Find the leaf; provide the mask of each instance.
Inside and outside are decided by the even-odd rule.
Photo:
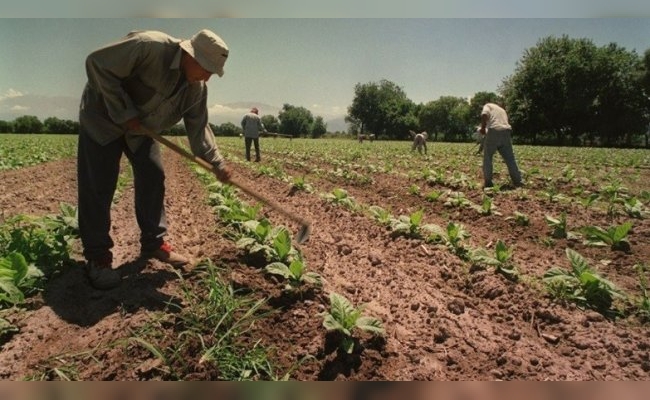
[[[614,243],[617,243],[625,239],[632,227],[632,223],[631,222],[627,222],[615,228],[614,233],[612,237]]]
[[[287,229],[281,229],[275,237],[273,242],[274,248],[280,260],[285,260],[291,250],[291,237]]]
[[[300,280],[303,274],[305,267],[304,262],[298,258],[297,258],[291,262],[289,266],[289,270],[293,278],[297,280]]]
[[[339,331],[345,334],[346,335],[350,335],[350,332],[331,314],[327,313],[324,317],[323,325],[327,330],[332,331]]]
[[[380,320],[374,317],[363,316],[356,319],[356,327],[362,330],[376,334],[380,334],[380,335],[385,333],[385,331]]]
[[[574,272],[575,275],[578,276],[584,271],[589,269],[588,265],[586,261],[583,256],[578,253],[570,248],[566,248],[565,252]]]
[[[265,271],[272,274],[279,275],[285,278],[285,279],[289,279],[293,276],[290,270],[284,263],[278,262],[274,262],[269,264],[265,267]]]

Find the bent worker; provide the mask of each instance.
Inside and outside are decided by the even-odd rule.
[[[93,51],[86,59],[87,82],[81,100],[79,117],[80,125],[78,148],[78,216],[80,233],[88,278],[96,289],[109,289],[118,286],[121,280],[120,270],[113,268],[113,241],[110,235],[111,205],[120,169],[120,160],[124,153],[133,168],[135,197],[135,213],[140,232],[141,257],[158,259],[177,268],[189,263],[189,258],[175,251],[164,239],[167,234],[167,223],[164,206],[165,180],[159,144],[144,134],[146,130],[158,132],[171,127],[183,119],[192,153],[212,164],[215,175],[223,182],[229,181],[230,173],[216,145],[213,133],[208,123],[207,97],[208,93],[206,82],[215,74],[222,77],[229,50],[225,42],[212,31],[203,29],[188,40],[181,40],[159,31],[133,31],[121,39]]]
[[[427,137],[428,135],[426,131],[424,131],[420,133],[415,133],[413,130],[409,131],[410,134],[413,139],[412,150],[413,151],[417,149],[421,155],[424,150],[424,154],[427,154],[427,148],[426,143]]]

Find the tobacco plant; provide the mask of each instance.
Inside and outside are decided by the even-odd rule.
[[[530,224],[530,220],[528,216],[526,214],[516,211],[514,211],[513,216],[506,217],[506,220],[514,220],[515,224],[519,226],[527,226]]]
[[[566,213],[562,212],[559,218],[552,217],[548,215],[545,216],[545,220],[547,224],[552,230],[551,236],[556,239],[570,238],[569,239],[576,237],[573,233],[569,232],[567,228],[567,222]]]
[[[426,239],[427,242],[441,243],[445,244],[452,252],[463,259],[467,257],[467,250],[464,246],[464,240],[470,237],[470,234],[467,232],[462,224],[456,224],[452,222],[449,222],[445,229],[442,228],[436,225],[432,225],[431,233]]]
[[[356,307],[345,297],[334,292],[331,292],[329,297],[330,303],[330,310],[321,314],[324,318],[323,325],[328,331],[339,331],[343,336],[340,346],[342,350],[349,354],[353,353],[355,340],[354,335],[355,331],[358,330],[369,332],[374,335],[383,335],[385,331],[380,320],[374,317],[362,315],[364,307],[363,305]]]
[[[607,230],[597,226],[588,226],[582,229],[586,237],[586,244],[594,246],[610,246],[611,250],[630,251],[630,245],[627,236],[632,227],[632,222],[626,222],[621,225],[608,228]]]
[[[425,234],[426,234],[434,229],[434,225],[426,224],[422,225],[422,221],[424,213],[425,212],[421,209],[409,215],[401,215],[397,218],[391,219],[392,236],[404,236],[412,238],[423,238]]]
[[[637,272],[639,281],[639,286],[642,294],[641,298],[638,302],[638,314],[645,322],[650,321],[650,297],[648,293],[648,283],[647,279],[645,275],[647,268],[645,265],[640,264],[636,264],[634,267]]]
[[[644,207],[643,203],[636,198],[632,197],[625,200],[624,203],[624,207],[627,214],[631,217],[639,219],[643,219],[646,213],[645,207]]]
[[[292,189],[295,190],[299,191],[303,191],[307,193],[312,193],[314,190],[312,185],[306,182],[304,176],[299,177],[293,178]]]
[[[512,250],[507,247],[503,241],[498,240],[495,247],[495,255],[490,255],[486,249],[479,249],[473,252],[471,257],[473,262],[481,263],[495,267],[495,272],[502,274],[508,279],[513,280],[517,280],[519,274],[517,268],[511,263],[512,254]]]
[[[289,264],[281,262],[274,262],[269,264],[265,267],[265,271],[271,274],[278,275],[288,280],[285,290],[290,291],[299,291],[306,284],[310,284],[318,287],[322,287],[322,278],[318,273],[306,271],[306,264],[303,258],[300,254],[297,254]]]
[[[248,236],[243,237],[237,241],[237,247],[245,249],[251,254],[262,253],[267,263],[278,262],[289,264],[298,252],[291,244],[291,236],[287,228],[282,226],[278,227],[271,227],[269,222],[264,219],[261,221],[248,221],[243,224],[245,228]]]
[[[390,212],[386,210],[379,206],[373,205],[368,208],[369,212],[375,221],[376,221],[383,226],[390,226],[391,224],[392,216]]]
[[[323,198],[328,202],[339,205],[354,211],[358,208],[358,204],[356,202],[353,197],[349,196],[348,192],[344,189],[338,188],[334,188],[331,193],[324,194]]]
[[[562,300],[570,301],[575,303],[582,308],[590,308],[607,315],[613,315],[612,305],[615,298],[625,298],[624,293],[617,288],[613,283],[602,277],[589,267],[585,259],[577,252],[569,248],[564,251],[570,263],[571,269],[569,270],[563,268],[555,267],[551,268],[544,274],[543,279],[549,293],[553,297]]]

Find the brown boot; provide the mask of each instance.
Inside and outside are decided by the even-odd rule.
[[[144,251],[141,253],[141,257],[148,259],[154,258],[178,268],[182,267],[190,263],[190,259],[176,252],[174,252],[170,244],[166,242],[162,242],[164,243],[157,249],[152,251]]]

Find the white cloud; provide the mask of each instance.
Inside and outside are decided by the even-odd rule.
[[[30,108],[25,106],[19,105],[15,105],[10,108],[10,110],[13,112],[20,112],[25,111],[30,109]]]
[[[10,99],[24,96],[24,94],[23,93],[12,88],[10,88],[2,95],[0,95],[0,100],[6,99]]]

